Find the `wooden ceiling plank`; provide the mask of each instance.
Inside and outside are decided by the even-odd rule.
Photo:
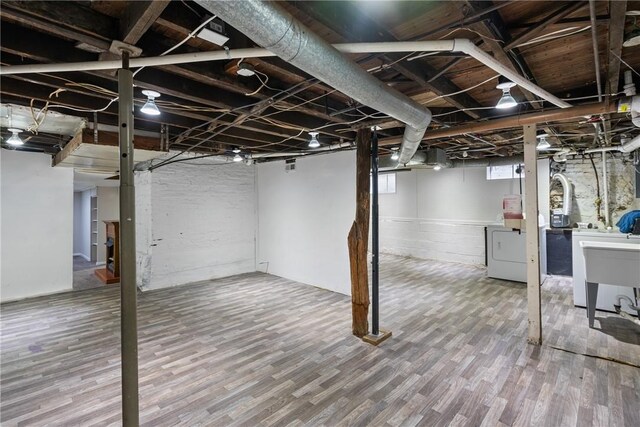
[[[81,42],[105,51],[109,49],[110,43],[104,39],[82,33],[76,30],[71,30],[58,26],[52,25],[50,22],[37,19],[30,15],[18,10],[4,7],[0,9],[0,16],[13,20],[22,25],[28,27],[66,39]]]
[[[609,28],[607,71],[607,80],[606,93],[610,94],[618,92],[620,75],[621,63],[619,59],[622,55],[622,46],[624,39],[624,27],[626,16],[627,0],[619,0],[617,1],[610,1],[610,14],[611,18]]]
[[[43,38],[36,44],[30,43],[31,38],[27,30],[11,23],[3,22],[2,29],[3,36],[2,51],[9,52],[24,58],[29,58],[39,62],[85,61],[94,60],[94,55],[75,49],[70,46],[57,46],[53,39]],[[202,95],[212,92],[205,86],[197,88],[200,83],[194,80],[185,81],[181,79],[172,78],[167,74],[156,69],[152,74],[144,71],[138,75],[134,83],[138,86],[160,91],[162,93],[220,108],[239,108],[251,101],[243,96],[235,96],[231,93],[217,90],[215,98],[202,98]],[[326,114],[302,107],[290,112],[278,116],[279,120],[303,128],[313,128],[323,125],[327,119],[341,124],[345,120],[338,118],[332,118]],[[115,81],[114,76],[99,72],[86,73]],[[324,132],[337,138],[341,136],[330,131]],[[323,121],[315,120],[300,112],[317,117]],[[285,103],[284,107],[295,107],[295,104]],[[214,76],[210,76],[210,82],[215,82]],[[54,55],[64,55],[64,58],[58,58]],[[262,99],[267,99],[267,95],[261,95]],[[32,24],[37,20],[30,19]],[[48,27],[53,25],[44,22]],[[195,75],[188,72],[187,76]],[[228,84],[222,87],[229,88]]]
[[[333,2],[327,3],[332,7],[341,7],[340,13],[333,13],[329,18],[317,7],[326,7],[326,5],[312,2],[296,2],[295,6],[304,13],[316,20],[326,27],[352,42],[362,41],[371,42],[392,42],[398,40],[390,32],[374,21],[364,16],[358,16],[360,33],[355,33],[352,23],[356,21],[352,18],[356,12],[348,2]],[[391,67],[429,91],[444,97],[447,101],[459,108],[472,108],[481,106],[471,97],[465,93],[449,96],[447,94],[460,92],[460,88],[444,77],[440,77],[430,82],[429,77],[439,72],[424,59],[419,59],[409,62],[400,62],[404,55],[398,54],[388,54],[382,56],[388,63],[392,64]],[[474,111],[466,111],[467,114],[474,118],[479,118],[482,116]]]
[[[575,1],[561,6],[553,12],[544,18],[540,20],[538,24],[534,25],[515,37],[506,44],[504,48],[505,52],[511,50],[521,44],[531,40],[540,35],[548,26],[557,22],[571,14],[581,9],[587,5],[587,3],[582,1]]]
[[[131,2],[123,15],[120,19],[120,28],[122,41],[131,45],[135,45],[161,14],[169,4],[171,0],[154,0],[150,1],[135,1]]]
[[[104,40],[109,41],[117,37],[117,26],[113,20],[109,17],[81,4],[69,2],[49,1],[21,0],[23,1],[2,1],[2,13],[5,13],[5,9],[19,10],[30,15],[44,19],[58,26],[63,26],[70,30],[74,30]]]

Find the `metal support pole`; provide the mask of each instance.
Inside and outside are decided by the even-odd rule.
[[[372,166],[372,297],[371,301],[372,307],[372,335],[376,336],[380,334],[379,325],[379,222],[378,199],[378,140],[377,133],[374,129],[371,146]]]
[[[129,68],[129,52],[122,51],[123,66],[118,72],[119,108],[119,125],[120,179],[119,195],[120,203],[119,213],[120,221],[120,271],[121,293],[121,352],[122,374],[122,411],[123,427],[139,426],[138,363],[137,334],[137,297],[136,274],[135,219],[135,196],[133,166],[133,132],[134,128],[133,113],[133,76]]]

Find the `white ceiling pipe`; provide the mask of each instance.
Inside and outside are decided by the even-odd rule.
[[[585,154],[593,153],[608,152],[617,151],[625,153],[628,153],[640,148],[640,134],[627,143],[617,146],[598,148],[589,149],[585,150]]]
[[[572,106],[532,83],[499,62],[466,39],[457,39],[453,40],[400,42],[356,43],[334,44],[335,48],[344,53],[380,53],[439,52],[461,52],[469,55],[528,91],[553,104],[562,108],[567,108]],[[131,68],[160,66],[234,59],[272,57],[277,56],[268,50],[261,48],[248,48],[246,49],[223,50],[208,52],[199,52],[169,55],[157,57],[132,58],[129,63]],[[95,61],[54,64],[37,64],[0,66],[0,75],[10,75],[34,73],[45,73],[121,69],[122,63],[119,59],[111,61]]]
[[[481,62],[518,85],[561,108],[567,108],[572,106],[530,82],[499,62],[476,46],[469,39],[457,39],[453,40],[396,42],[362,43],[348,43],[332,45],[338,50],[344,53],[378,53],[437,52],[447,51],[452,52],[461,52],[467,54]],[[130,62],[130,68],[159,66],[233,59],[271,57],[277,56],[268,50],[261,48],[226,50],[169,55],[158,57],[132,58]],[[0,75],[8,75],[32,73],[42,73],[120,69],[122,64],[120,60],[96,61],[56,64],[38,64],[7,66],[0,67]]]

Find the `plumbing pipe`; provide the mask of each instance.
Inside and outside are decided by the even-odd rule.
[[[466,39],[455,39],[455,40],[364,43],[346,43],[333,45],[336,49],[345,54],[368,53],[398,53],[421,52],[461,52],[467,54],[530,92],[535,94],[555,105],[565,109],[572,106],[539,87],[503,65]],[[272,57],[277,56],[268,50],[261,48],[247,48],[243,49],[224,50],[167,55],[160,57],[151,57],[131,58],[131,68],[160,66],[234,59]],[[12,75],[32,73],[46,73],[118,69],[120,65],[119,59],[109,61],[94,61],[56,64],[35,64],[0,66],[0,75]]]
[[[640,306],[636,306],[632,299],[625,295],[617,295],[616,298],[617,303],[613,305],[616,313],[629,320],[639,325],[640,325],[640,317],[636,318],[627,313],[621,309],[621,300],[624,299],[629,305],[630,309],[638,311],[638,315],[640,316]]]
[[[603,151],[602,154],[603,183],[603,189],[604,201],[603,199],[605,214],[604,212],[605,219],[604,223],[605,227],[609,227],[610,225],[609,207],[608,188],[607,160],[607,153]]]
[[[595,71],[597,88],[598,92],[598,101],[601,102],[602,100],[602,90],[600,70],[600,65],[597,34],[596,18],[595,1],[593,0],[589,0],[589,5],[591,25],[592,44],[593,48]],[[611,88],[611,92],[617,92],[617,88]]]

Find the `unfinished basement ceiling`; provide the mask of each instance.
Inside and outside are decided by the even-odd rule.
[[[143,68],[135,77],[136,129],[160,133],[161,125],[166,123],[170,150],[190,150],[206,154],[230,154],[238,146],[247,154],[296,152],[308,149],[309,131],[318,129],[323,146],[353,141],[357,126],[379,123],[381,138],[399,143],[405,125],[359,103],[278,58],[254,58],[241,61],[253,67],[256,75],[238,76],[239,60]],[[428,40],[467,38],[506,66],[574,106],[598,101],[589,8],[587,1],[523,1],[517,2],[481,1],[377,2],[355,1],[290,1],[277,3],[329,43]],[[108,51],[112,41],[123,41],[142,49],[142,56],[157,56],[183,42],[173,53],[218,50],[222,48],[199,37],[187,37],[211,14],[194,2],[76,1],[2,1],[1,55],[2,65],[78,62],[110,59]],[[348,55],[374,76],[432,110],[434,120],[427,131],[508,116],[558,108],[517,87],[511,90],[519,105],[507,111],[494,108],[502,92],[496,89],[497,72],[461,53],[443,52],[420,57],[416,54],[356,54]],[[99,124],[115,125],[117,120],[116,79],[113,73],[105,71],[77,72],[1,76],[1,102],[42,108],[74,115],[92,124],[96,109]],[[634,17],[625,13],[640,9],[639,1],[595,1],[595,17],[603,94],[619,94],[623,85],[622,73],[630,67],[640,70],[640,48],[622,48],[624,33],[634,29]],[[423,145],[444,148],[453,159],[469,147],[472,157],[507,156],[522,153],[521,129],[514,128],[423,141]],[[550,137],[554,149],[589,147],[594,143],[594,125],[582,117],[539,125]],[[619,142],[620,134],[634,136],[638,133],[626,115],[612,114],[602,118],[611,145]],[[26,142],[24,149],[56,153],[70,140],[70,136],[56,135]],[[227,49],[256,47],[255,43],[226,23]],[[148,117],[138,111],[145,101],[145,88],[162,94],[156,101],[163,114]],[[3,124],[3,138],[8,134]]]

